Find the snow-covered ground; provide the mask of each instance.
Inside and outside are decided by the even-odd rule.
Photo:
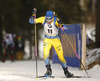
[[[87,49],[86,52],[86,66],[90,65],[88,64],[95,62],[93,61],[97,61],[95,60],[99,58],[100,60],[100,48],[96,48],[94,49]]]
[[[92,77],[90,78],[65,78],[65,76],[63,72],[62,67],[58,64],[52,64],[52,68],[53,74],[55,77],[56,78],[40,78],[36,79],[36,64],[35,60],[31,60],[29,61],[14,61],[16,62],[7,61],[4,63],[0,62],[0,81],[100,81],[100,65],[95,65],[92,69],[88,70],[87,71],[89,75],[90,76]],[[96,59],[100,57],[100,48],[96,49],[98,48],[95,49],[87,50],[86,65],[88,65],[96,60]],[[71,67],[69,67],[69,71],[75,75],[86,76],[87,76],[87,75],[84,70],[79,70],[79,68]],[[45,65],[44,61],[40,60],[38,62],[38,75],[43,75],[46,71]],[[39,45],[41,45],[38,47],[40,47],[39,49],[40,51],[39,55],[42,59],[43,57],[43,43],[40,43],[44,40],[42,39],[41,38]],[[27,52],[25,56],[24,55],[24,59],[26,59],[30,57],[29,54],[29,47],[27,47],[26,50]]]
[[[29,60],[31,61],[27,60],[29,61],[14,61],[16,62],[7,61],[4,63],[0,62],[0,81],[100,81],[100,65],[95,65],[92,69],[88,70],[87,71],[89,75],[90,76],[92,77],[90,78],[65,78],[65,76],[63,72],[62,67],[58,64],[52,64],[52,68],[53,74],[55,77],[56,78],[38,78],[37,80],[36,75],[36,64],[35,60]],[[100,47],[98,50],[97,48],[95,49],[87,50],[86,65],[88,65],[93,62],[98,58],[100,57]],[[75,75],[86,76],[87,76],[87,75],[84,70],[79,70],[79,68],[71,67],[69,67],[69,71]],[[40,60],[38,62],[38,75],[44,75],[44,74],[46,71],[45,65],[44,61]],[[40,47],[39,45],[40,48],[38,49],[40,50],[39,57],[43,58],[43,42],[42,44],[43,39],[41,39],[39,43]],[[26,59],[30,57],[29,54],[29,47],[27,47],[26,50],[27,51],[25,57],[24,55],[24,59]],[[41,33],[40,33],[40,34],[44,35]],[[26,46],[28,46],[27,44]],[[28,42],[27,43],[28,45]]]
[[[14,61],[16,62],[7,61],[4,63],[0,62],[0,81],[100,81],[100,65],[95,65],[92,69],[88,70],[87,70],[89,74],[90,77],[91,75],[91,78],[65,78],[65,76],[63,72],[62,67],[58,64],[52,64],[51,62],[53,74],[55,77],[56,78],[35,78],[36,76],[36,64],[35,60],[31,60],[29,61]],[[45,65],[44,61],[40,60],[38,62],[38,75],[43,75],[46,71]],[[85,72],[86,71],[82,71],[77,68],[73,67],[69,67],[69,71],[75,75],[87,76]]]

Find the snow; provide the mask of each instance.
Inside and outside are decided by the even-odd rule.
[[[55,78],[36,78],[36,61],[34,60],[30,60],[16,61],[12,62],[8,60],[9,61],[7,61],[4,63],[0,62],[0,81],[100,81],[100,65],[95,65],[92,69],[88,70],[87,71],[90,77],[91,75],[91,78],[65,78],[65,75],[64,75],[62,67],[58,64],[52,64],[51,62],[51,68],[52,66],[53,76],[54,74]],[[96,47],[95,49],[87,50],[86,65],[88,65],[93,62],[99,57],[100,57],[100,48],[97,49]],[[79,68],[73,67],[68,67],[69,71],[75,75],[86,76],[87,76],[87,75],[84,70],[79,70]],[[44,74],[46,71],[45,64],[43,60],[38,60],[38,75],[44,75]],[[43,38],[40,40],[39,41],[39,57],[43,58]],[[25,49],[26,55],[25,53],[24,59],[28,59],[30,57],[29,54],[30,53],[29,48],[29,43],[30,42],[26,41],[26,45]],[[41,31],[39,31],[40,33],[38,34],[43,35],[43,33],[40,32],[43,31],[42,29]],[[40,36],[42,37],[44,36]]]
[[[86,59],[86,63],[87,67],[90,63],[92,63],[98,58],[100,58],[100,48],[97,48],[93,49],[87,49],[86,56],[87,54]]]
[[[91,40],[95,42],[95,36],[96,34],[95,29],[96,29],[94,24],[89,24],[87,25],[86,26],[86,31],[87,35]]]
[[[7,61],[4,63],[0,62],[0,81],[100,81],[100,65],[95,65],[92,69],[88,70],[87,71],[90,77],[91,75],[91,78],[65,78],[65,75],[64,75],[62,67],[58,64],[52,64],[51,62],[52,67],[51,65],[53,73],[53,76],[54,74],[55,78],[36,78],[36,61],[34,60],[30,60],[18,61],[12,62],[8,60],[9,61]],[[95,49],[87,50],[86,65],[88,65],[93,62],[99,57],[100,57],[100,48],[97,49],[96,47]],[[79,70],[79,68],[74,67],[70,67],[68,68],[70,72],[74,74],[74,75],[87,76],[87,75],[84,70]],[[45,64],[43,60],[38,60],[38,75],[43,75],[46,71]],[[43,37],[40,41],[39,39],[39,57],[43,58]],[[30,57],[29,54],[30,53],[29,48],[29,43],[30,42],[26,41],[27,47],[25,48],[26,56],[25,54],[24,59],[26,59]],[[40,32],[42,31],[39,31],[41,36],[42,35],[44,34]]]
[[[25,46],[24,50],[25,52],[24,59],[26,59],[30,58],[30,50],[28,49],[30,49],[29,45],[29,41],[27,39],[25,42]]]
[[[0,81],[46,81],[44,80],[48,81],[52,81],[50,80],[55,81],[100,81],[100,65],[95,65],[92,69],[88,70],[87,70],[90,77],[91,75],[91,78],[65,78],[65,76],[63,72],[62,67],[58,64],[52,64],[51,62],[52,67],[51,65],[53,73],[53,76],[54,74],[55,78],[36,78],[36,61],[34,60],[28,60],[26,61],[14,61],[16,62],[7,61],[4,63],[0,62]],[[38,75],[43,75],[46,71],[45,64],[43,60],[38,60]],[[69,71],[75,75],[87,76],[87,75],[84,70],[80,70],[77,68],[73,67],[69,67]]]
[[[44,35],[44,31],[43,33],[44,29],[43,27],[42,29],[38,31],[39,35],[41,38],[40,40],[39,38],[39,42],[38,47],[39,52],[38,55],[39,53],[39,58],[42,59],[44,58],[43,53],[43,47]]]

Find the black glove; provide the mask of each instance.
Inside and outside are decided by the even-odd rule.
[[[58,24],[62,24],[61,20],[59,20],[61,19],[57,20]]]
[[[38,9],[34,8],[33,7],[32,14],[34,14],[38,11],[36,10]]]

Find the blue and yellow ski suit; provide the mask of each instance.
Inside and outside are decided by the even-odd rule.
[[[60,39],[59,34],[59,27],[60,29],[58,22],[57,23],[58,18],[54,16],[52,23],[50,24],[45,21],[45,16],[41,16],[43,17],[36,18],[36,23],[42,23],[42,24],[44,28],[44,43],[43,47],[44,53],[44,58],[46,65],[50,65],[49,54],[49,52],[51,48],[52,45],[56,51],[57,54],[59,59],[61,62],[61,64],[63,68],[67,68],[66,60],[65,59],[63,55],[63,51]],[[29,20],[29,23],[34,24],[34,18],[32,15]]]

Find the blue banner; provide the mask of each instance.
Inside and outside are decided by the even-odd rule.
[[[71,43],[72,45],[72,46],[71,48],[71,45],[70,45],[68,40],[65,36],[65,35],[61,29],[60,30],[60,36],[62,44],[64,56],[66,60],[68,66],[79,67],[80,67],[80,63],[75,53],[74,52],[74,51],[75,50],[80,58],[81,58],[82,53],[81,48],[82,48],[81,35],[81,24],[70,24],[72,25],[67,25],[68,29],[66,32],[65,30],[65,32]],[[52,54],[53,54],[52,59],[53,63],[60,63],[60,62],[57,55],[55,50],[54,49],[53,47]],[[75,49],[73,50],[72,48],[73,47]]]

